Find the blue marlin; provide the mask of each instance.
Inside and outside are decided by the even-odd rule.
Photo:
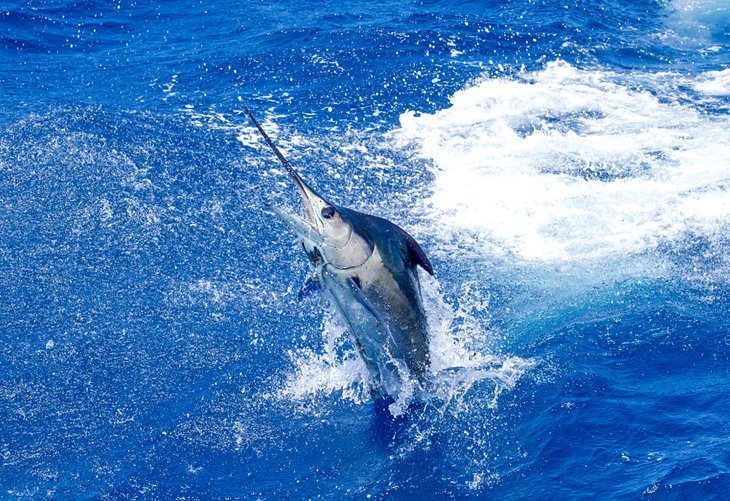
[[[415,239],[398,226],[383,218],[366,214],[334,204],[320,195],[300,177],[266,133],[248,108],[244,106],[246,112],[287,171],[297,188],[304,207],[304,218],[267,204],[270,209],[291,225],[301,240],[302,245],[313,265],[316,278],[322,288],[330,294],[336,309],[346,322],[357,350],[369,373],[371,386],[375,394],[394,398],[411,393],[426,382],[430,362],[427,321],[422,302],[417,266],[432,275],[433,269],[426,255]]]

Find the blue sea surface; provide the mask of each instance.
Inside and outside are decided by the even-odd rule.
[[[727,499],[730,486],[730,5],[724,0],[345,1],[341,2],[4,0],[0,10],[0,499]],[[312,271],[292,231],[265,208],[264,201],[297,211],[297,192],[242,110],[246,103],[304,178],[337,203],[399,223],[419,241],[435,267],[435,277],[421,276],[434,367],[427,397],[388,404],[371,398],[364,370],[344,325],[321,292],[299,293]]]

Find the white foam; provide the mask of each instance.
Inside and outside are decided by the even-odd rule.
[[[710,96],[730,96],[730,68],[719,71],[710,71],[703,74],[695,81],[693,85],[696,90]]]
[[[707,116],[690,105],[675,103],[672,96],[635,89],[652,83],[651,75],[625,75],[602,70],[581,70],[559,60],[541,70],[513,77],[487,78],[453,95],[450,107],[432,114],[404,113],[393,137],[399,145],[413,147],[431,164],[435,178],[432,195],[424,203],[423,211],[430,219],[424,232],[437,231],[435,248],[446,252],[508,254],[535,261],[556,261],[613,257],[643,252],[692,232],[710,236],[730,220],[730,118],[726,115]],[[458,247],[449,246],[452,241],[460,242]]]

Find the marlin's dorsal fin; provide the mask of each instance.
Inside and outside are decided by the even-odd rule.
[[[416,240],[412,237],[404,230],[397,225],[393,224],[397,231],[404,239],[406,243],[406,247],[408,252],[408,256],[414,264],[420,265],[423,269],[431,275],[433,275],[434,271],[432,266],[425,253]]]

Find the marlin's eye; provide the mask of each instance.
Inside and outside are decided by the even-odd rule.
[[[326,206],[321,209],[321,214],[323,218],[328,219],[332,218],[335,214],[336,213],[335,209],[331,206]]]

